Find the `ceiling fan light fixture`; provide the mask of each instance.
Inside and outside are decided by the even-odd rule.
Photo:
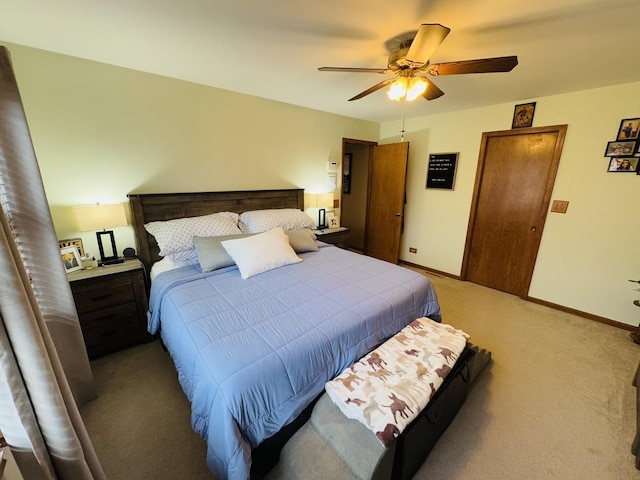
[[[388,97],[393,100],[399,101],[406,95],[407,91],[407,87],[408,81],[406,77],[399,77],[392,83],[387,93]]]
[[[396,74],[395,78],[390,78],[378,83],[349,99],[348,101],[358,100],[389,85],[387,94],[390,99],[398,101],[403,100],[412,101],[421,96],[426,100],[431,101],[443,96],[444,92],[428,79],[427,74],[433,76],[503,72],[511,71],[519,63],[516,55],[509,56],[456,61],[432,64],[431,57],[449,33],[451,29],[440,24],[421,24],[417,32],[410,38],[404,38],[398,46],[393,46],[392,51],[389,55],[386,68],[336,67],[320,67],[319,71],[376,73],[381,74]]]
[[[427,87],[427,83],[425,79],[421,77],[414,77],[410,80],[406,95],[407,101],[412,101],[419,97],[426,91]]]

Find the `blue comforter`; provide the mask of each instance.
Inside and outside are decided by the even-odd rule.
[[[149,317],[149,331],[154,334],[160,329],[161,336],[177,368],[179,380],[192,406],[192,427],[206,440],[208,447],[207,461],[210,468],[220,480],[249,478],[252,449],[296,418],[309,403],[322,392],[326,382],[416,318],[424,316],[440,321],[440,308],[432,284],[425,276],[392,264],[327,245],[314,252],[301,254],[303,262],[278,268],[243,281],[236,266],[202,274],[198,266],[180,268],[158,275],[152,284]]]

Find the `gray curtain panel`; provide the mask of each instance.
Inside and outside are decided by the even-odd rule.
[[[8,50],[0,46],[0,206],[0,270],[2,277],[0,284],[0,428],[10,446],[25,479],[100,479],[105,477],[77,408],[97,395],[71,291],[61,262],[57,241]]]

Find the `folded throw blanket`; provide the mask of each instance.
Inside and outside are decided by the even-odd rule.
[[[380,346],[346,369],[336,378],[326,383],[325,388],[330,398],[348,418],[357,420],[374,432],[385,447],[408,426],[427,404],[444,380],[466,345],[468,334],[449,325],[439,323],[426,318],[418,318]]]

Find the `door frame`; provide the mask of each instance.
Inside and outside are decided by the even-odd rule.
[[[371,171],[373,159],[373,148],[378,145],[378,142],[348,138],[342,138],[342,160],[348,151],[347,144],[363,145],[368,147],[367,173],[366,192],[366,205],[370,204],[369,203],[371,176]],[[365,234],[364,239],[364,246],[366,249],[366,230],[368,219],[368,208],[365,208],[364,230]],[[344,194],[341,180],[340,185],[340,207],[342,210],[344,203]],[[342,161],[341,174],[344,179],[344,161]]]
[[[475,181],[463,259],[460,280],[467,280],[469,260],[475,225],[479,195],[481,190],[486,157],[488,140],[493,137],[503,137],[556,132],[558,133],[551,166],[536,226],[540,233],[537,237],[537,244],[535,255],[530,260],[526,271],[527,278],[526,287],[520,297],[527,300],[533,274],[535,267],[553,190],[568,125],[554,125],[543,127],[520,128],[502,131],[488,132],[483,132]]]

